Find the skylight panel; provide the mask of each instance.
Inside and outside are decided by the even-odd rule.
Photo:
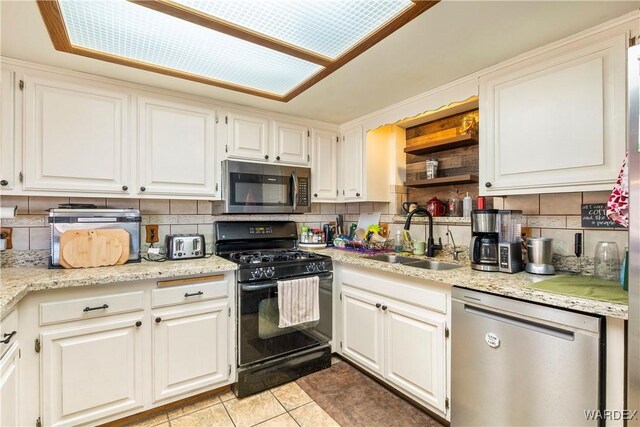
[[[163,68],[203,77],[281,96],[287,93],[324,68],[319,65],[188,22],[123,0],[59,0],[59,4],[71,45],[141,62]],[[255,5],[260,2],[247,2]]]
[[[414,5],[411,0],[233,0],[170,0],[175,3],[265,35],[312,52],[334,59],[346,52],[368,36]]]

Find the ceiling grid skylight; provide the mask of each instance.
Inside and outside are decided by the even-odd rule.
[[[437,1],[417,2],[409,0],[252,0],[37,0],[55,49],[183,78],[282,101],[287,101],[322,79],[351,59],[392,32],[394,28],[385,32],[385,27],[399,27],[432,6]]]

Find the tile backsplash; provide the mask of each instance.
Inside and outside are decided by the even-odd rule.
[[[147,224],[159,224],[160,243],[164,242],[164,235],[172,233],[200,233],[205,235],[209,252],[213,251],[213,222],[221,220],[290,220],[315,228],[320,228],[322,224],[335,220],[336,214],[344,214],[346,222],[356,222],[360,212],[381,211],[381,221],[390,223],[391,238],[403,226],[404,218],[400,216],[399,205],[404,195],[399,188],[392,203],[374,203],[370,202],[333,204],[312,204],[312,211],[306,214],[254,215],[222,215],[222,202],[186,200],[78,198],[3,196],[0,200],[0,206],[18,206],[16,219],[2,220],[2,226],[13,227],[13,245],[16,250],[49,249],[49,232],[46,210],[59,204],[73,202],[93,203],[99,207],[120,208],[131,207],[140,209],[142,216],[142,228]],[[597,241],[612,241],[617,243],[621,258],[628,243],[628,233],[626,229],[582,229],[580,215],[581,203],[593,203],[606,202],[610,192],[546,194],[498,197],[494,198],[494,207],[498,209],[518,209],[524,212],[524,226],[532,228],[532,235],[554,238],[554,261],[560,268],[573,270],[577,263],[574,254],[574,235],[578,232],[583,233],[584,247],[583,266],[591,264]],[[458,219],[450,222],[447,218],[436,219],[433,227],[436,243],[440,237],[445,245],[453,244],[446,231],[450,230],[457,245],[467,248],[471,237],[469,220]],[[416,218],[409,231],[415,240],[425,240],[427,236],[427,227],[423,219]],[[145,233],[143,228],[140,236],[144,240]],[[147,248],[143,240],[142,247]]]
[[[186,200],[139,199],[76,198],[8,196],[1,196],[0,206],[18,206],[16,218],[2,220],[2,226],[13,228],[13,249],[18,250],[30,250],[49,249],[49,230],[46,210],[55,207],[62,203],[94,203],[97,207],[120,208],[133,208],[140,209],[142,216],[141,244],[144,249],[148,246],[144,241],[145,233],[144,226],[148,224],[158,224],[160,243],[162,247],[165,235],[176,233],[200,233],[204,235],[209,253],[213,250],[213,223],[222,220],[291,220],[297,222],[300,227],[304,225],[320,229],[322,224],[335,220],[337,214],[343,214],[347,222],[356,222],[360,212],[380,211],[383,215],[382,220],[386,222],[391,221],[393,216],[389,214],[389,203],[373,203],[369,202],[340,204],[312,204],[312,212],[305,214],[253,215],[222,215],[223,202]]]

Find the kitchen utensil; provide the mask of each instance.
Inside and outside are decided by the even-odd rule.
[[[544,237],[532,237],[527,239],[526,245],[527,249],[528,262],[525,269],[528,273],[547,275],[555,274],[555,270],[552,264],[553,252],[553,239]]]
[[[201,234],[171,234],[166,236],[165,241],[168,259],[186,259],[201,258],[205,256],[206,249],[204,236]]]
[[[126,230],[120,229],[91,229],[89,230],[70,230],[63,233],[60,237],[60,265],[65,268],[81,268],[105,266],[123,264],[129,259],[129,243],[130,235]]]
[[[413,254],[416,255],[425,255],[426,247],[426,242],[424,241],[414,241],[413,244]]]
[[[433,217],[442,216],[446,213],[446,208],[445,204],[436,197],[431,198],[426,204],[426,209]]]
[[[605,280],[619,280],[620,268],[620,264],[618,248],[616,242],[607,242],[601,241],[597,243],[594,258],[594,277]]]
[[[430,159],[426,160],[426,178],[429,179],[435,179],[437,176],[439,161],[436,159]]]

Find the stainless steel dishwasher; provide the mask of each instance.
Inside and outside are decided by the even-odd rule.
[[[454,286],[452,293],[452,380],[451,413],[452,426],[564,426],[599,425],[598,420],[588,420],[585,411],[604,410],[604,318],[465,289]]]

